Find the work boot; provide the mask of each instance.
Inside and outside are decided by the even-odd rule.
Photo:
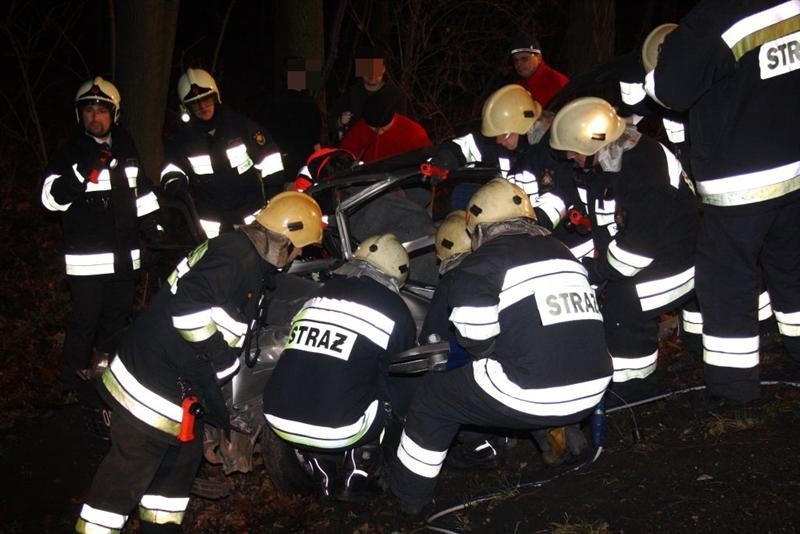
[[[335,483],[340,454],[325,454],[295,449],[295,453],[304,469],[314,482],[317,489],[324,497],[331,497]]]
[[[499,444],[500,438],[496,436],[484,436],[479,439],[468,442],[455,445],[448,453],[446,460],[448,466],[458,469],[470,470],[477,469],[492,469],[498,467],[501,463],[501,448]]]
[[[379,489],[376,479],[380,476],[382,460],[380,450],[380,446],[376,443],[371,443],[345,452],[342,468],[342,475],[340,483],[335,495],[336,500],[348,502],[365,502],[377,496]]]

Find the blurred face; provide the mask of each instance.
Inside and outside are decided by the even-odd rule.
[[[575,165],[581,169],[585,167],[586,161],[587,156],[576,152],[570,151],[566,151],[565,156],[568,160],[572,161]]]
[[[509,133],[496,136],[496,143],[502,146],[508,150],[513,151],[517,148],[519,141],[519,134],[515,133]]]
[[[512,59],[515,70],[519,76],[526,79],[532,76],[540,64],[541,62],[541,55],[539,54],[527,52],[518,52],[513,54]]]
[[[81,119],[82,125],[86,131],[95,137],[103,137],[108,134],[112,123],[112,113],[108,106],[97,104],[89,104],[81,107]]]
[[[210,95],[199,100],[194,101],[188,104],[189,109],[194,116],[199,119],[205,121],[209,120],[214,117],[216,103],[214,95]]]
[[[365,58],[358,58],[356,61],[356,76],[362,77],[364,85],[367,90],[375,90],[379,89],[383,82],[383,77],[385,73],[385,64],[383,59]]]

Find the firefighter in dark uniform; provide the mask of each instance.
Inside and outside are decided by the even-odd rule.
[[[590,216],[597,257],[583,259],[591,281],[603,295],[603,312],[608,346],[614,362],[614,383],[647,378],[655,370],[658,351],[658,321],[661,314],[679,307],[691,295],[694,284],[694,252],[698,222],[698,214],[692,187],[676,157],[663,145],[641,134],[632,126],[627,126],[607,101],[593,97],[583,97],[570,102],[558,112],[551,128],[550,146],[564,153],[582,172],[587,194],[587,211]]]
[[[703,316],[703,354],[709,405],[746,403],[760,396],[758,316],[759,292],[763,274],[786,351],[796,361],[800,361],[800,200],[800,154],[797,131],[800,103],[796,97],[800,88],[800,40],[797,23],[800,14],[800,1],[701,1],[664,40],[657,66],[646,76],[645,89],[657,101],[672,109],[689,112],[692,169],[704,212],[697,250],[697,294]]]
[[[233,230],[233,226],[251,222],[254,215],[268,199],[284,189],[283,165],[280,152],[266,131],[257,124],[221,103],[220,92],[214,79],[206,70],[189,68],[178,81],[178,94],[186,123],[177,131],[175,138],[165,147],[165,161],[161,171],[161,183],[165,194],[176,196],[187,188],[191,189],[201,225],[207,237],[212,238],[222,232]]]
[[[62,386],[65,391],[80,389],[79,373],[89,379],[92,369],[87,369],[93,349],[97,351],[96,369],[108,363],[103,354],[113,353],[132,312],[137,275],[142,260],[140,236],[152,244],[160,239],[157,224],[158,201],[142,169],[132,138],[118,123],[120,114],[120,94],[114,85],[99,76],[81,84],[74,99],[79,130],[51,161],[45,173],[41,199],[47,209],[61,214],[64,237],[66,271],[72,304],[62,355]]]
[[[261,289],[307,245],[320,243],[322,235],[321,213],[314,199],[302,193],[286,192],[274,197],[253,223],[203,243],[179,264],[164,287],[132,325],[102,379],[101,393],[113,409],[111,431],[112,447],[98,468],[76,526],[78,533],[121,532],[131,510],[138,504],[143,532],[179,532],[192,483],[202,457],[203,419],[223,430],[230,429],[228,412],[219,385],[232,377],[239,369],[239,354],[248,328],[260,304]],[[198,409],[200,419],[192,420]]]
[[[388,380],[389,356],[413,347],[416,328],[411,314],[399,293],[408,275],[409,255],[393,234],[384,234],[366,238],[354,253],[352,259],[335,272],[338,276],[327,282],[318,296],[308,301],[294,317],[285,348],[265,388],[263,402],[266,421],[276,434],[294,446],[324,495],[347,501],[364,501],[377,487],[373,481],[380,463],[378,443],[385,427],[389,405],[395,395]]]
[[[519,186],[528,194],[540,225],[552,231],[554,235],[568,246],[577,259],[591,255],[595,249],[587,226],[580,224],[586,214],[580,211],[581,199],[574,181],[574,169],[568,163],[553,156],[548,144],[550,125],[554,115],[550,112],[543,112],[539,103],[532,99],[527,90],[515,83],[500,88],[489,96],[483,104],[481,134],[473,133],[447,141],[438,147],[430,163],[444,169],[456,168],[474,162],[498,168],[503,176]],[[459,199],[453,198],[454,207],[460,207]]]
[[[611,378],[612,366],[604,341],[602,317],[584,268],[559,241],[536,223],[534,211],[525,192],[505,179],[496,178],[480,188],[469,201],[467,224],[473,240],[473,251],[458,267],[450,296],[451,317],[461,344],[475,357],[472,364],[443,373],[428,373],[416,393],[386,485],[399,500],[404,513],[415,514],[432,498],[436,480],[453,439],[462,424],[528,429],[566,425],[584,419],[600,401]]]

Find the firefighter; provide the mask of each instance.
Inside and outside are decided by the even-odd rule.
[[[263,402],[266,421],[275,433],[294,447],[323,495],[346,501],[364,501],[376,490],[374,481],[380,461],[378,441],[384,430],[394,392],[388,380],[389,356],[413,346],[416,329],[411,314],[399,293],[408,275],[409,260],[407,252],[393,234],[381,234],[363,240],[351,260],[334,272],[336,276],[325,285],[318,296],[309,300],[294,317],[285,348],[265,388]]]
[[[313,198],[298,192],[285,192],[274,197],[251,224],[203,243],[179,264],[164,287],[132,325],[102,379],[101,393],[112,408],[111,449],[99,466],[75,527],[79,533],[120,532],[137,502],[143,532],[179,532],[193,480],[202,458],[203,419],[224,431],[230,430],[229,414],[219,386],[233,376],[239,368],[239,354],[250,324],[261,304],[262,289],[270,285],[277,271],[287,266],[308,245],[321,243],[322,232],[321,213]]]
[[[691,296],[694,282],[694,251],[698,221],[698,214],[691,185],[676,157],[663,145],[641,134],[632,126],[627,126],[607,101],[593,97],[583,97],[570,102],[558,112],[551,128],[550,144],[581,170],[586,192],[586,208],[590,217],[597,257],[582,259],[590,280],[603,295],[603,313],[608,346],[614,362],[614,383],[647,378],[655,370],[658,351],[658,319],[662,313],[675,309]],[[636,389],[635,383],[615,390]]]
[[[756,3],[739,1],[701,1],[664,40],[657,65],[645,78],[645,90],[656,100],[675,111],[689,111],[692,169],[703,211],[696,261],[698,299],[703,315],[703,357],[708,396],[703,401],[710,407],[748,403],[760,396],[758,315],[760,286],[763,276],[786,351],[796,361],[800,361],[800,277],[800,165],[797,140],[797,118],[800,114],[800,103],[795,96],[800,88],[800,60],[796,20],[800,14],[800,2],[771,0]]]
[[[185,123],[180,127],[174,139],[165,147],[165,159],[161,172],[161,184],[165,194],[178,197],[187,189],[191,190],[201,226],[207,238],[212,238],[223,232],[233,230],[234,225],[248,223],[266,201],[284,188],[283,165],[280,152],[267,131],[252,121],[223,104],[215,79],[206,70],[190,68],[179,79],[177,89]]]
[[[460,343],[474,358],[471,364],[443,373],[428,373],[416,393],[397,450],[397,459],[391,463],[385,484],[400,501],[402,511],[415,516],[432,497],[436,481],[451,442],[462,424],[523,429],[560,426],[583,420],[601,400],[611,377],[612,367],[603,336],[602,318],[584,268],[548,231],[536,224],[535,214],[526,194],[518,186],[498,177],[480,188],[470,199],[467,214],[467,227],[471,235],[473,252],[459,265],[450,293],[451,316]]]
[[[66,272],[72,307],[66,331],[61,362],[61,384],[65,392],[82,391],[81,380],[89,378],[107,363],[107,354],[113,353],[132,312],[137,275],[142,261],[140,236],[154,245],[161,239],[157,226],[158,201],[144,172],[132,139],[126,130],[119,125],[121,96],[116,87],[101,77],[94,77],[80,86],[74,99],[78,130],[52,160],[45,171],[41,200],[47,209],[61,214],[64,241]],[[97,355],[93,369],[88,368],[93,349]]]

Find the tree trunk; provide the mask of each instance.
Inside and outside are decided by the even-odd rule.
[[[573,76],[585,72],[610,59],[614,54],[615,32],[615,0],[571,0],[569,4],[569,19],[566,36],[568,70]]]
[[[169,83],[179,6],[179,0],[117,0],[115,11],[118,49],[116,55],[118,61],[116,82],[122,95],[123,122],[129,128],[138,148],[147,176],[157,184],[163,156],[162,132],[166,107],[170,90]]]

